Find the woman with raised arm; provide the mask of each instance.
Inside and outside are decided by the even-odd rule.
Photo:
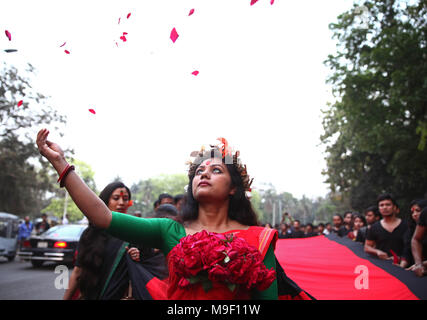
[[[47,140],[49,132],[45,128],[38,133],[37,142],[40,153],[45,156],[58,172],[60,185],[65,187],[76,204],[92,223],[117,238],[134,243],[139,243],[160,249],[167,256],[169,272],[165,299],[278,299],[278,290],[276,278],[276,262],[274,251],[277,235],[276,229],[259,228],[256,215],[246,194],[250,189],[251,182],[244,166],[240,163],[238,151],[233,155],[223,138],[221,147],[216,146],[206,152],[202,149],[190,165],[187,199],[180,221],[164,218],[144,219],[110,211],[106,205],[89,189],[68,164],[60,147],[56,144]]]

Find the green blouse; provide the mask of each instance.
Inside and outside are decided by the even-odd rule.
[[[176,221],[166,218],[154,218],[146,219],[116,212],[112,212],[112,220],[106,231],[113,236],[125,241],[137,244],[143,244],[155,248],[159,248],[165,256],[179,243],[180,239],[186,236],[186,232],[184,226]],[[277,281],[276,279],[269,288],[263,291],[254,290],[252,294],[252,299],[261,299],[278,300]],[[271,244],[264,259],[265,266],[269,269],[273,268],[276,269],[275,262],[274,249]]]

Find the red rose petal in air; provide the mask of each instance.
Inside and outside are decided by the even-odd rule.
[[[91,114],[96,114],[95,110],[93,109],[89,109],[89,112],[93,113]]]
[[[191,9],[188,15],[189,16],[190,16],[194,13],[194,9]]]
[[[250,6],[251,4],[251,6],[255,4],[258,0],[251,0]]]
[[[123,35],[127,35],[128,33],[127,32],[123,32]]]
[[[199,74],[199,71],[195,70],[197,71],[193,71],[192,73],[195,77],[196,76]]]
[[[119,25],[120,23],[121,18],[119,16],[118,23]]]
[[[127,18],[128,20],[131,15],[131,13],[128,13]]]
[[[9,40],[10,42],[11,40],[11,33],[7,30],[5,30],[5,33]]]
[[[23,105],[23,100],[20,100],[17,105],[19,107]]]
[[[175,28],[173,28],[171,32],[170,37],[173,43],[175,43],[175,42],[178,38],[179,36]]]
[[[119,38],[124,42],[128,41],[127,40],[125,36],[124,35]]]
[[[68,50],[65,50],[63,51],[67,54],[71,54],[70,53]]]
[[[272,6],[274,4],[274,0],[271,0],[270,3]]]
[[[65,42],[59,47],[61,47],[65,46],[66,42]]]

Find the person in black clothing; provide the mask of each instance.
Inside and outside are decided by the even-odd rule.
[[[75,266],[70,278],[69,286],[64,295],[64,300],[74,299],[78,288],[82,298],[88,300],[117,300],[129,297],[131,287],[133,299],[143,299],[144,288],[140,288],[140,283],[131,279],[134,275],[138,276],[138,267],[134,264],[145,265],[144,272],[148,269],[155,273],[159,272],[163,278],[168,275],[162,273],[167,269],[163,265],[163,270],[157,269],[157,264],[152,264],[150,259],[155,256],[155,251],[151,248],[133,246],[121,240],[108,235],[105,231],[89,224],[88,228],[83,232],[79,241],[77,259]],[[99,196],[110,210],[126,213],[128,209],[131,196],[129,188],[120,182],[113,182],[105,187]]]
[[[415,263],[411,269],[417,276],[421,277],[427,274],[427,260],[426,255],[423,255],[423,242],[427,237],[427,206],[421,212],[414,234],[411,241],[412,253]]]
[[[347,234],[348,237],[354,241],[364,243],[365,241],[365,235],[361,233],[361,229],[366,226],[366,220],[364,216],[360,214],[355,214],[353,217],[353,230]]]
[[[318,235],[318,234],[314,232],[314,228],[312,224],[311,223],[307,223],[304,235],[305,238],[316,236]]]
[[[50,225],[47,220],[47,215],[43,213],[41,217],[42,217],[42,221],[36,224],[35,228],[36,230],[37,235],[39,235],[46,231],[50,228]]]
[[[333,217],[332,221],[333,225],[331,232],[336,234],[339,235],[339,231],[340,229],[343,225],[343,217],[339,214],[335,214]]]
[[[419,220],[421,212],[427,205],[427,200],[419,199],[413,200],[410,204],[411,214],[408,221],[408,227],[407,231],[404,236],[404,245],[405,243],[404,251],[402,256],[402,260],[399,265],[404,268],[414,264],[414,261],[412,253],[411,245],[411,241],[416,228],[416,226]],[[427,256],[427,238],[423,240],[423,256]]]
[[[304,233],[300,228],[300,221],[298,220],[294,220],[293,223],[293,227],[291,233],[290,232],[289,238],[304,238]]]
[[[408,227],[406,222],[396,216],[398,212],[398,207],[396,202],[391,194],[381,194],[377,199],[378,208],[383,220],[378,221],[372,225],[367,234],[364,248],[365,252],[376,256],[383,260],[392,259],[392,251],[398,256],[403,255],[404,245],[404,235]]]
[[[366,239],[366,237],[368,230],[373,224],[381,219],[381,216],[378,210],[377,206],[369,206],[364,212],[364,217],[366,222],[364,226],[358,231],[356,241],[364,243]]]
[[[344,213],[343,224],[343,226],[340,231],[340,236],[347,236],[353,229],[353,215],[351,211],[348,211]]]
[[[279,235],[279,239],[284,239],[289,238],[289,234],[291,234],[287,231],[289,230],[289,226],[285,223],[281,223],[280,226]]]

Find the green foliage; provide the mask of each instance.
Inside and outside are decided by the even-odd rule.
[[[30,84],[30,79],[22,77],[16,68],[3,65],[0,71],[0,194],[0,211],[10,212],[22,216],[26,215],[38,216],[41,210],[46,204],[47,193],[52,192],[55,182],[53,177],[54,173],[50,165],[41,157],[36,148],[34,141],[37,129],[43,124],[53,126],[57,129],[61,125],[65,123],[65,118],[59,114],[47,104],[47,98],[41,94],[34,92]],[[31,75],[35,70],[30,64],[26,74]],[[17,104],[21,100],[25,101],[19,108]]]
[[[69,217],[69,221],[75,221],[83,219],[83,215],[71,198],[67,195],[65,189],[60,189],[56,183],[54,189],[55,196],[50,199],[49,203],[41,212],[61,218],[63,217],[64,213],[64,208],[66,205],[66,213]],[[80,177],[89,187],[93,191],[97,194],[99,193],[96,188],[96,184],[94,178],[95,173],[92,169],[90,165],[82,161],[75,159],[73,159],[69,162],[74,165],[76,169],[76,172]]]
[[[412,4],[389,0],[370,0],[362,3],[369,11],[364,17],[366,28],[361,28],[357,21],[358,14],[357,5],[351,10],[339,16],[337,22],[329,26],[338,42],[338,52],[334,55],[330,55],[325,62],[333,72],[328,81],[333,87],[333,91],[337,100],[324,112],[323,124],[324,130],[321,140],[326,148],[327,169],[324,173],[333,193],[340,193],[345,201],[349,203],[351,208],[361,211],[374,203],[377,195],[385,191],[394,193],[400,202],[401,207],[405,207],[412,199],[424,196],[427,190],[427,153],[425,149],[427,134],[426,124],[427,116],[427,55],[426,51],[427,39],[427,1],[416,1]]]
[[[188,177],[184,174],[175,174],[169,175],[164,174],[146,180],[142,180],[132,186],[130,189],[132,193],[132,199],[134,199],[134,205],[129,210],[130,213],[140,211],[144,217],[153,213],[153,205],[160,194],[167,193],[173,196],[185,193],[185,188],[188,183]]]

